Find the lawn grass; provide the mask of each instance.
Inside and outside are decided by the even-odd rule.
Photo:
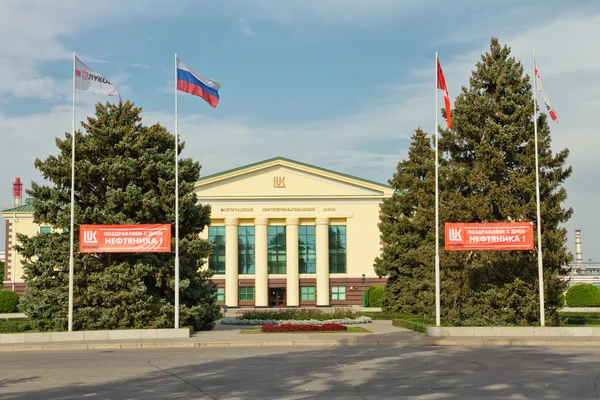
[[[277,333],[282,334],[280,333],[287,334],[316,334],[327,333],[325,334],[334,333],[373,333],[365,328],[353,326],[348,328],[346,331],[328,331],[296,332],[262,332],[261,328],[246,328],[242,329],[241,334],[272,334]]]
[[[589,327],[600,326],[600,313],[596,312],[559,312],[560,324],[561,326],[572,327],[582,326]]]
[[[17,333],[34,333],[39,331],[33,329],[30,322],[25,318],[8,318],[6,319],[0,319],[0,334]]]

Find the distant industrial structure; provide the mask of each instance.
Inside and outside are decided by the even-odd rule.
[[[568,281],[570,287],[575,284],[589,283],[600,286],[600,262],[595,262],[590,259],[586,262],[583,263],[581,235],[581,230],[577,229],[575,232],[576,253],[575,262],[562,267],[567,270],[567,275],[563,278]]]

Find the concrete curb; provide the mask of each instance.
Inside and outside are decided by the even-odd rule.
[[[510,339],[482,339],[457,338],[453,339],[413,340],[349,340],[345,339],[329,340],[297,340],[275,341],[243,341],[221,342],[140,342],[105,343],[38,344],[32,345],[0,346],[0,352],[51,351],[111,350],[140,349],[199,348],[246,347],[298,347],[303,346],[326,347],[387,345],[388,346],[420,346],[424,347],[433,346],[595,346],[600,346],[600,340],[596,339],[589,340],[565,339],[524,339],[520,338]]]
[[[28,333],[12,333],[0,334],[0,345],[8,344],[37,343],[41,344],[78,341],[84,342],[89,341],[121,341],[129,339],[135,340],[140,339],[173,339],[190,338],[190,330],[186,328],[169,329],[146,329],[112,330],[81,331],[65,332],[50,332]]]
[[[426,335],[429,337],[487,337],[500,338],[511,337],[529,338],[566,337],[588,337],[592,339],[600,340],[600,327],[532,327],[534,326],[526,327],[499,326],[497,327],[426,327]]]

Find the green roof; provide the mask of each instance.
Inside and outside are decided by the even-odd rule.
[[[0,212],[4,213],[11,212],[28,213],[32,213],[34,212],[34,208],[33,204],[25,204],[20,206],[8,209],[3,210]]]
[[[275,157],[239,167],[217,173],[205,176],[198,179],[198,182],[234,172],[248,168],[265,164],[278,160],[285,161],[302,166],[311,168],[341,176],[372,184],[390,189],[393,189],[393,187],[389,185],[369,180],[355,176],[331,170],[313,165],[282,157]]]

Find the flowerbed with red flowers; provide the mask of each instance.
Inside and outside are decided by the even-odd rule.
[[[328,324],[319,325],[299,324],[284,324],[278,325],[266,324],[262,325],[262,332],[269,332],[273,333],[278,332],[301,332],[334,331],[346,331],[348,327],[343,325],[332,323]]]

